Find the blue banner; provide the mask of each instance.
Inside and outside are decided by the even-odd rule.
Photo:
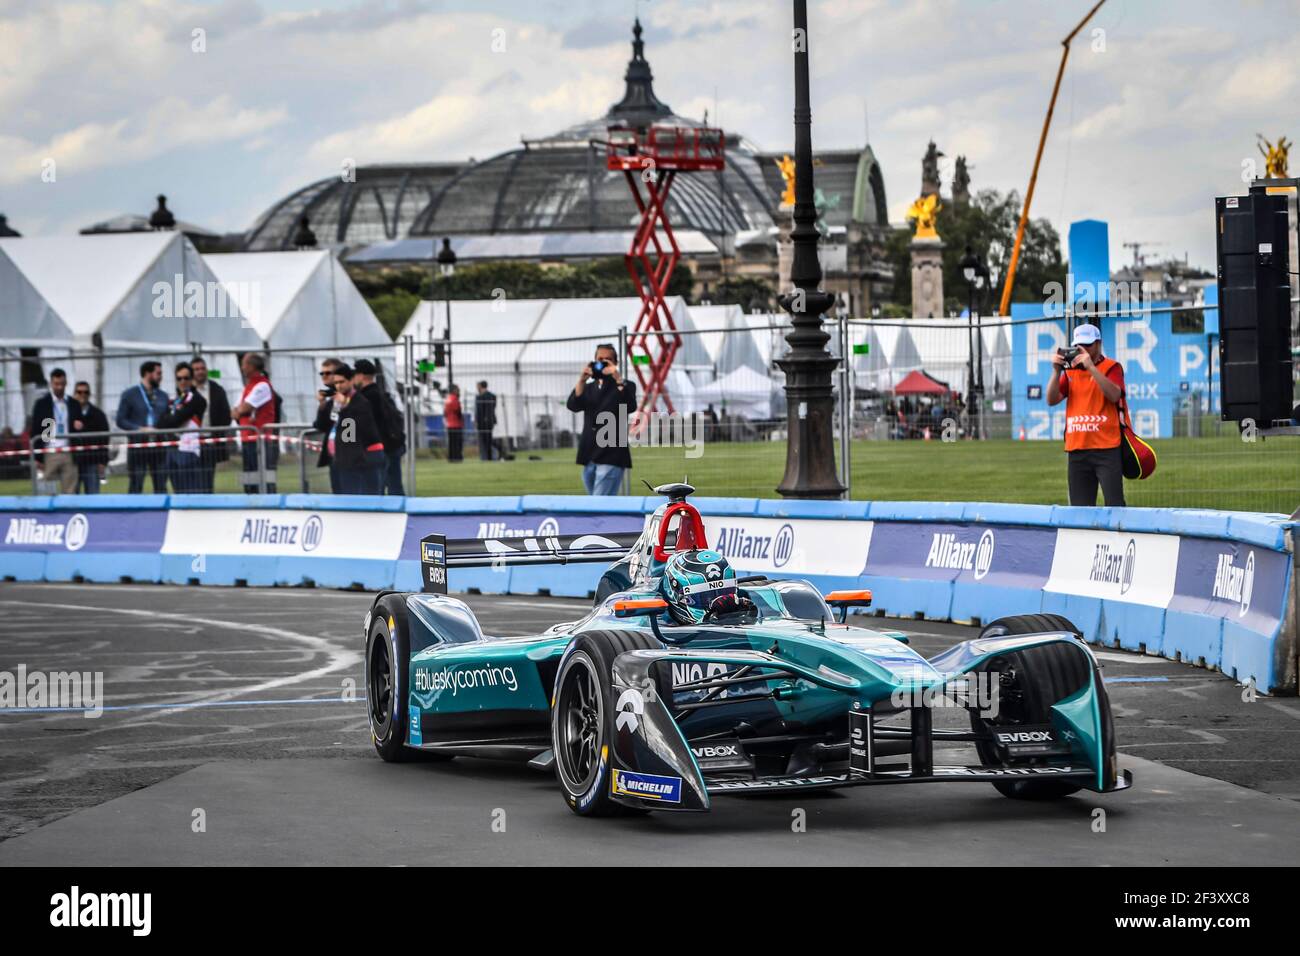
[[[1039,589],[1047,582],[1052,565],[1056,536],[1055,529],[962,524],[895,522],[875,522],[865,573],[873,575]]]
[[[167,521],[167,511],[106,511],[88,510],[84,512],[42,512],[36,511],[14,512],[0,512],[0,553],[25,552],[57,553],[62,552],[158,552],[163,542]]]
[[[1219,377],[1217,337],[1202,331],[1181,333],[1173,332],[1174,312],[1159,312],[1100,319],[1103,353],[1122,364],[1133,425],[1138,434],[1149,439],[1173,437],[1175,417],[1190,408],[1196,413],[1213,414],[1219,411]],[[1047,384],[1054,373],[1052,357],[1056,349],[1068,346],[1067,322],[1060,303],[1013,303],[1012,315],[1018,322],[1012,326],[1012,435],[1019,435],[1021,428],[1029,440],[1064,440],[1065,402],[1049,408],[1046,399]],[[1152,308],[1168,307],[1168,303],[1147,303]],[[1191,321],[1200,313],[1188,313]]]
[[[1271,636],[1277,631],[1285,606],[1290,558],[1288,554],[1250,546],[1239,542],[1185,537],[1181,541],[1173,596],[1168,605],[1169,609],[1224,618],[1263,635]]]

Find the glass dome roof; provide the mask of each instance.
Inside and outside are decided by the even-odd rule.
[[[300,217],[305,215],[322,244],[355,247],[407,237],[553,232],[629,231],[641,218],[623,173],[606,170],[604,144],[609,126],[703,126],[699,120],[678,116],[656,96],[639,22],[634,25],[633,53],[625,74],[625,95],[602,116],[479,162],[358,167],[353,183],[338,177],[320,180],[287,197],[262,215],[245,236],[248,250],[288,249]],[[726,134],[726,168],[721,172],[691,172],[675,176],[667,209],[675,230],[696,230],[718,243],[723,235],[764,233],[773,227],[782,186],[774,162],[737,134]],[[871,175],[864,175],[856,154],[848,154],[817,173],[818,184],[829,198],[849,193],[824,210],[825,222],[837,226],[860,214],[865,221],[886,224],[883,181],[868,148]],[[859,195],[865,185],[873,194],[864,206]]]

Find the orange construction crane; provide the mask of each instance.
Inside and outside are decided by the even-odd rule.
[[[1039,167],[1070,49],[1071,42],[1107,0],[1099,0],[1062,42],[1063,50],[1041,134],[1008,268],[999,310],[1000,315],[1009,315],[1010,304],[1020,252],[1034,194]]]

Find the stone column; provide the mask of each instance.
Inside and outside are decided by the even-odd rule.
[[[943,241],[937,237],[924,238],[914,238],[911,244],[912,313],[915,318],[922,319],[941,317],[945,315],[944,306],[942,251],[944,247]]]

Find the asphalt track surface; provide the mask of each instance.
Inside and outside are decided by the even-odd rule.
[[[395,864],[703,862],[722,864],[1292,864],[1300,850],[1300,702],[1293,698],[1243,699],[1242,687],[1216,673],[1123,652],[1100,652],[1115,712],[1121,761],[1137,778],[1131,791],[1038,804],[1007,800],[983,783],[883,787],[717,799],[709,814],[658,814],[626,820],[580,820],[567,811],[550,776],[515,765],[460,758],[449,764],[386,765],[372,752],[365,713],[360,624],[370,597],[364,593],[322,590],[0,583],[0,671],[103,671],[104,714],[0,712],[0,864]],[[551,598],[468,596],[487,633],[524,634],[579,615],[585,603]],[[973,628],[922,621],[880,621],[912,633],[912,644],[928,656],[975,634]]]

